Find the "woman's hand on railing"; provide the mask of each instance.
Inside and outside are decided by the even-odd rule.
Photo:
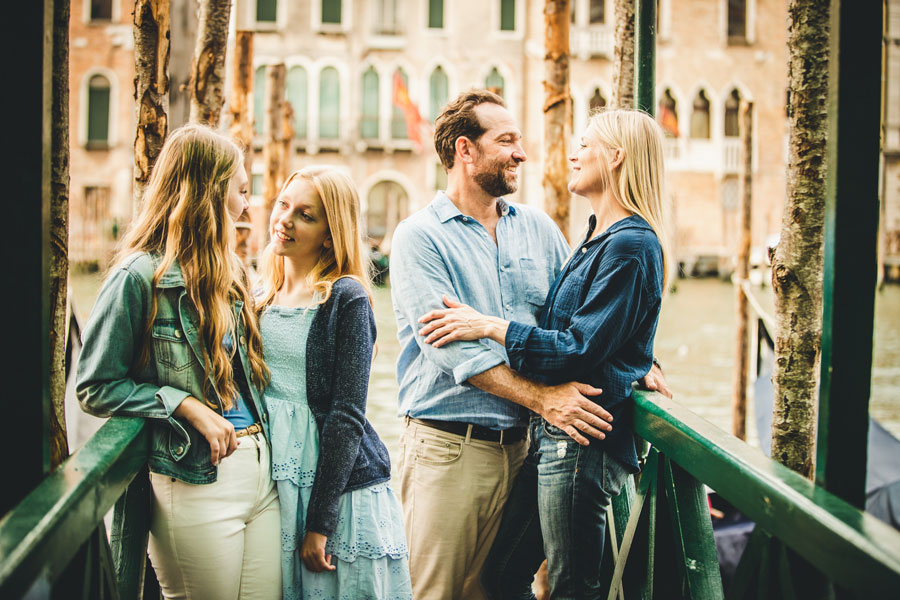
[[[666,380],[661,369],[655,364],[654,364],[648,374],[643,377],[639,382],[640,386],[648,390],[655,391],[662,394],[671,399],[673,398],[673,393],[670,388],[668,388]]]
[[[211,461],[213,465],[217,465],[220,459],[230,456],[239,447],[233,424],[194,397],[188,396],[173,413],[175,417],[183,419],[196,429],[209,443],[211,452]]]

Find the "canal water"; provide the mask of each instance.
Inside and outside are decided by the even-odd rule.
[[[731,403],[735,338],[735,293],[732,284],[715,279],[689,279],[677,281],[677,290],[669,294],[664,301],[654,351],[663,365],[670,387],[675,391],[675,398],[715,425],[727,431],[731,429]],[[895,436],[900,437],[900,286],[889,285],[876,295],[876,319],[870,412]],[[389,289],[376,288],[374,303],[378,331],[377,350],[371,375],[368,415],[375,428],[387,445],[395,465],[402,420],[396,416],[397,398],[395,363],[399,351]],[[75,300],[76,313],[81,323],[85,323],[102,281],[101,274],[73,274],[70,284]],[[758,447],[751,400],[748,418],[748,442]]]

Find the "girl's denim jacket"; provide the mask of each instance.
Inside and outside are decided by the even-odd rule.
[[[83,410],[100,418],[116,415],[146,418],[153,432],[148,464],[151,471],[190,483],[201,484],[216,482],[217,468],[212,464],[209,444],[191,425],[174,417],[173,413],[186,397],[203,398],[204,369],[196,310],[189,299],[180,267],[175,263],[162,275],[157,285],[157,310],[150,337],[147,365],[140,365],[140,355],[152,301],[152,279],[161,257],[141,252],[127,258],[106,278],[83,333],[83,346],[78,363],[76,393]],[[261,392],[253,385],[248,368],[247,346],[240,314],[242,303],[236,302],[234,311],[240,357],[252,396],[251,401],[260,417],[268,440],[267,413],[262,409]],[[223,407],[210,378],[207,385],[210,400],[221,415]]]

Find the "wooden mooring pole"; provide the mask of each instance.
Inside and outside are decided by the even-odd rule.
[[[263,150],[265,169],[263,179],[263,193],[267,219],[279,190],[279,177],[281,173],[282,140],[286,69],[284,64],[266,65],[265,109],[266,121],[265,125],[266,141]]]
[[[742,106],[740,126],[743,163],[741,181],[742,209],[740,213],[740,237],[737,252],[737,263],[734,277],[737,313],[736,349],[734,375],[734,384],[732,406],[732,432],[735,437],[746,441],[747,388],[749,359],[748,324],[749,319],[748,302],[743,284],[749,277],[749,260],[752,232],[752,116],[753,104],[745,101]]]
[[[190,118],[192,122],[205,123],[214,128],[218,127],[224,103],[225,64],[229,24],[231,9],[231,0],[204,0],[200,3],[199,18],[199,27],[193,60],[190,84],[191,91]]]
[[[237,31],[236,35],[232,77],[232,87],[229,102],[229,108],[231,115],[230,135],[242,145],[245,157],[245,167],[249,177],[252,173],[253,151],[253,118],[249,107],[252,101],[253,83],[254,74],[252,66],[253,56],[253,31]]]
[[[545,0],[544,13],[545,35],[545,100],[543,108],[544,116],[545,148],[543,185],[545,198],[545,209],[563,233],[568,238],[570,207],[571,196],[567,186],[568,176],[568,143],[572,134],[572,112],[569,88],[569,21],[570,9],[569,0]]]

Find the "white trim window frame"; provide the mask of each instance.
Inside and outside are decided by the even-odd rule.
[[[276,16],[274,21],[257,21],[258,12],[257,8],[259,0],[257,0],[251,6],[250,22],[253,22],[253,30],[263,32],[282,30],[285,26],[286,15],[285,17],[285,8],[283,0],[274,0]],[[240,4],[238,4],[236,10],[240,10]]]
[[[420,0],[422,11],[422,30],[425,34],[433,36],[449,37],[450,31],[450,16],[452,11],[448,9],[453,0],[442,0],[442,26],[438,28],[430,27],[430,0]]]
[[[749,45],[754,44],[756,40],[755,34],[756,16],[756,0],[744,0],[745,4],[745,27],[744,44]],[[729,0],[719,0],[719,15],[720,33],[723,44],[727,47],[734,45],[744,45],[739,42],[730,40],[728,30]]]
[[[79,147],[90,150],[112,150],[117,143],[118,129],[118,123],[115,117],[118,113],[118,99],[119,87],[117,78],[114,71],[105,67],[94,67],[85,72],[80,82],[79,96],[81,104],[79,110],[77,140]],[[109,99],[107,133],[107,142],[105,147],[99,147],[89,148],[88,132],[89,120],[89,112],[90,80],[97,75],[104,77],[109,83]]]
[[[110,0],[111,6],[111,18],[108,20],[103,19],[93,20],[91,17],[91,0],[84,0],[82,14],[84,23],[90,25],[100,26],[119,23],[121,16],[121,0]]]
[[[491,31],[493,36],[502,39],[513,39],[518,40],[524,38],[525,20],[525,4],[524,0],[514,0],[514,30],[501,30],[502,0],[494,0],[494,7],[492,11],[492,24]]]
[[[323,34],[348,33],[352,27],[352,2],[349,0],[339,0],[341,8],[341,23],[322,23],[322,2],[325,0],[311,0],[311,27],[312,31]]]

